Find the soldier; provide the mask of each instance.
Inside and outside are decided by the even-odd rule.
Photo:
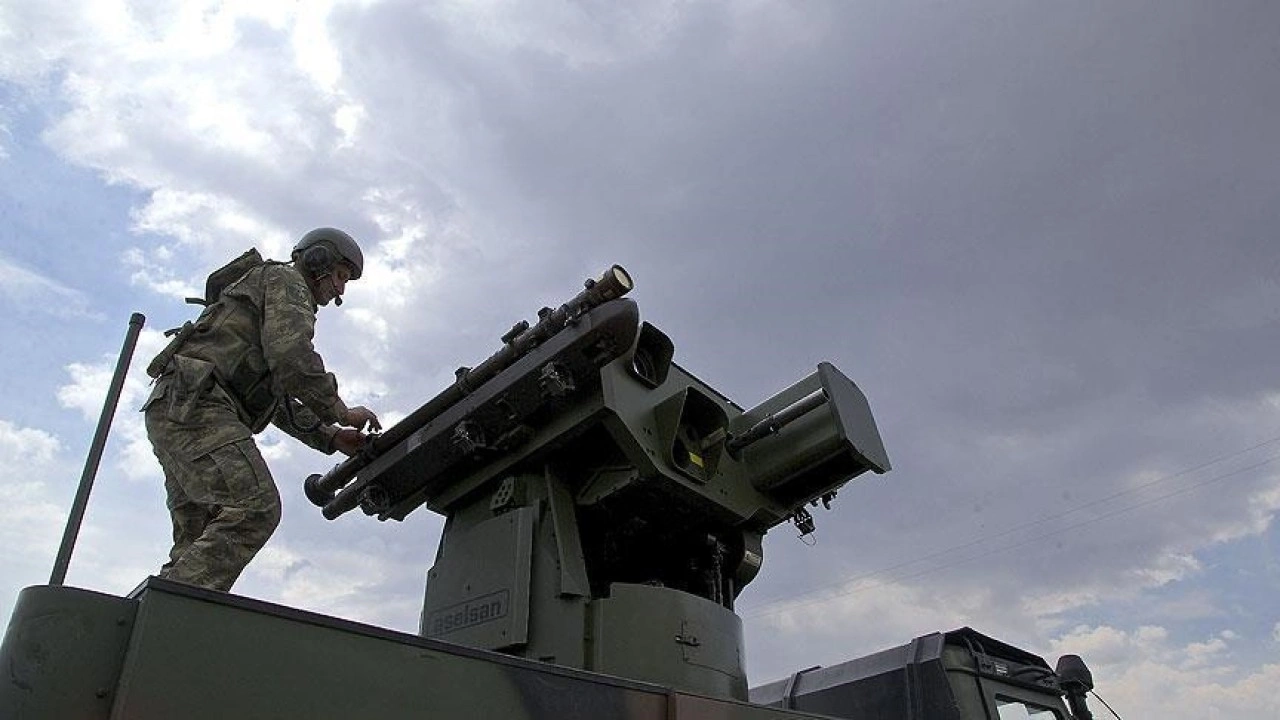
[[[362,431],[382,429],[375,414],[363,406],[348,408],[339,396],[335,379],[311,344],[318,305],[339,304],[347,282],[362,276],[363,253],[349,234],[332,228],[319,228],[304,235],[293,250],[291,262],[261,261],[254,250],[252,268],[223,288],[209,291],[205,311],[155,359],[149,372],[158,376],[153,392],[143,405],[147,434],[164,472],[168,508],[172,517],[174,545],[159,576],[225,592],[276,529],[282,513],[278,491],[252,436],[271,423],[320,452],[355,454],[368,439]]]

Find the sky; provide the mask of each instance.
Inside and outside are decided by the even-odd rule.
[[[618,262],[633,275],[642,316],[673,338],[677,362],[747,408],[830,361],[867,394],[895,469],[846,485],[808,544],[784,526],[767,536],[762,573],[739,599],[753,685],[966,625],[1047,657],[1082,654],[1102,696],[1126,718],[1236,718],[1280,715],[1280,226],[1280,6],[1266,0],[1083,2],[601,2],[347,0],[273,1],[0,0],[0,336],[0,463],[0,615],[8,616],[20,587],[46,582],[130,313],[148,316],[66,582],[121,595],[158,569],[170,544],[161,477],[136,412],[148,390],[143,369],[169,329],[196,314],[181,298],[197,294],[207,273],[251,246],[280,259],[304,231],[324,224],[348,229],[365,247],[366,268],[341,307],[321,309],[316,344],[348,400],[396,421],[448,386],[455,368],[488,358],[510,325],[570,296],[583,280]],[[413,633],[443,520],[422,509],[396,524],[354,514],[329,523],[303,498],[300,479],[336,463],[271,430],[258,438],[284,497],[283,524],[234,589],[241,594]]]

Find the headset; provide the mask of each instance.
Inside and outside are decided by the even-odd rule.
[[[319,278],[332,272],[339,259],[336,253],[329,247],[327,243],[321,242],[306,248],[301,255],[301,262],[305,270],[315,278]]]
[[[331,275],[336,265],[340,259],[339,255],[324,242],[320,242],[309,247],[302,251],[300,261],[303,267],[315,281]],[[340,307],[343,303],[341,296],[335,294],[334,299],[335,307]]]

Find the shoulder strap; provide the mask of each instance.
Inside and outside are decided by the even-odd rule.
[[[187,298],[187,302],[207,306],[216,302],[226,288],[242,278],[252,269],[267,264],[256,248],[251,248],[232,261],[210,273],[206,281],[204,298]]]

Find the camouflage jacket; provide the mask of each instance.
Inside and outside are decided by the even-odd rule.
[[[292,266],[273,262],[256,267],[224,289],[219,299],[207,307],[195,323],[194,331],[178,348],[152,396],[156,399],[172,386],[171,406],[181,396],[191,399],[187,402],[230,401],[243,427],[255,434],[271,422],[315,449],[331,453],[335,424],[348,410],[338,394],[335,376],[327,372],[312,343],[317,306],[302,274]],[[214,446],[247,436],[246,431],[223,427],[200,445]],[[170,419],[182,421],[180,411]]]

